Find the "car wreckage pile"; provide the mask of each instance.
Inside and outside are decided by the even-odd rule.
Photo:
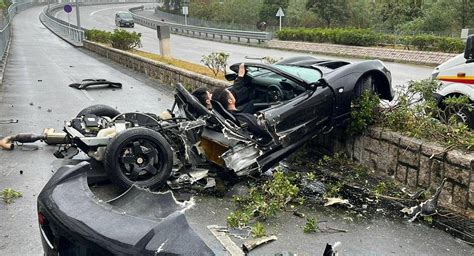
[[[170,204],[171,209],[162,209],[156,213],[147,214],[138,210],[152,203],[129,206],[128,200],[136,201],[140,198],[147,197],[145,201],[164,196],[149,193],[148,197],[142,193],[143,188],[157,190],[166,184],[173,190],[199,182],[204,187],[215,186],[215,181],[208,175],[211,170],[218,170],[239,177],[261,174],[301,147],[305,142],[338,126],[346,124],[350,117],[351,102],[366,91],[377,93],[381,99],[392,100],[391,74],[381,61],[366,61],[352,64],[347,62],[322,60],[311,57],[298,57],[284,60],[272,65],[246,63],[247,71],[244,78],[252,96],[252,102],[238,102],[238,108],[252,103],[258,123],[271,137],[270,141],[256,137],[232,118],[232,114],[219,104],[213,101],[212,111],[205,107],[180,84],[176,85],[175,102],[171,109],[161,114],[134,112],[122,113],[111,107],[103,105],[94,105],[80,111],[76,117],[66,123],[62,132],[47,128],[42,135],[21,134],[4,138],[0,143],[0,147],[12,149],[15,142],[26,143],[40,140],[49,144],[60,145],[54,156],[61,158],[72,158],[81,151],[96,161],[103,163],[104,169],[111,181],[127,191],[122,197],[109,202],[92,205],[97,200],[87,187],[87,170],[91,169],[87,163],[64,167],[58,171],[44,188],[38,200],[39,217],[44,247],[48,255],[58,251],[62,254],[77,244],[87,244],[86,249],[96,252],[139,254],[155,252],[182,254],[188,252],[200,252],[204,255],[213,253],[190,230],[188,238],[171,238],[175,231],[162,235],[167,230],[168,218],[183,218],[180,204]],[[118,234],[96,221],[105,218],[116,220],[122,226],[128,221],[121,221],[120,211],[141,218],[137,225],[144,228]],[[74,202],[78,204],[90,204],[96,213],[73,214]],[[63,191],[66,184],[77,187],[69,192]],[[133,233],[136,239],[128,240],[123,237]],[[237,73],[238,65],[234,65],[229,68]],[[236,74],[230,74],[227,79],[236,79]],[[176,211],[181,212],[181,217],[174,215]],[[181,239],[189,247],[182,247]],[[183,226],[189,228],[184,218]],[[77,190],[86,191],[80,195]]]

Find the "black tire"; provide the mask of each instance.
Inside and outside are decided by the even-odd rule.
[[[358,98],[363,95],[364,92],[367,91],[371,93],[374,93],[375,91],[375,87],[374,80],[371,75],[367,75],[358,80],[358,81],[355,86],[354,91],[354,98]]]
[[[76,117],[80,117],[87,114],[92,114],[98,116],[105,116],[110,118],[114,118],[121,113],[117,110],[109,106],[100,104],[95,104],[97,105],[92,105],[83,109],[78,113]]]
[[[123,189],[127,189],[134,184],[142,188],[157,189],[164,185],[166,181],[170,176],[173,164],[173,157],[171,147],[164,137],[159,133],[147,128],[138,127],[125,130],[116,135],[107,147],[105,154],[105,160],[104,162],[105,170],[112,182],[113,182]]]
[[[467,108],[462,108],[462,109],[458,111],[455,115],[458,121],[463,123],[467,125],[469,128],[473,129],[474,127],[474,111]]]

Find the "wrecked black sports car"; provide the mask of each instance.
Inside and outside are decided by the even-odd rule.
[[[217,102],[212,102],[212,110],[208,110],[180,84],[176,85],[175,103],[165,116],[145,113],[120,113],[113,108],[98,104],[85,109],[64,126],[64,133],[46,132],[41,139],[54,144],[63,144],[55,156],[62,157],[75,154],[78,148],[93,158],[104,163],[105,170],[112,181],[125,189],[133,185],[152,189],[156,189],[166,183],[172,188],[178,188],[198,181],[204,182],[206,186],[212,186],[213,180],[208,175],[208,170],[217,167],[221,170],[225,170],[236,176],[257,175],[267,170],[300,147],[307,141],[321,134],[330,132],[334,127],[346,124],[350,117],[351,102],[365,91],[376,93],[383,99],[392,100],[391,75],[382,62],[377,60],[354,63],[316,59],[312,57],[297,57],[284,60],[272,65],[256,63],[246,63],[244,81],[247,88],[235,90],[238,109],[251,104],[259,126],[268,133],[270,140],[264,140],[250,133],[244,125],[240,125],[236,118]],[[237,78],[236,74],[229,74],[225,76],[230,80]],[[231,70],[237,73],[238,64],[230,66]]]

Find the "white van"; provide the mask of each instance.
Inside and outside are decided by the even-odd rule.
[[[439,80],[442,84],[441,88],[435,93],[435,97],[437,98],[439,107],[443,108],[443,99],[447,97],[465,95],[474,103],[474,35],[470,35],[467,39],[464,53],[457,56],[436,67],[432,74],[432,78]],[[466,108],[457,113],[458,117],[471,128],[474,128],[474,110]]]

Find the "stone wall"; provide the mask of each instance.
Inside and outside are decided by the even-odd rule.
[[[157,61],[152,60],[124,51],[104,46],[90,41],[84,40],[83,43],[83,47],[104,57],[114,61],[127,67],[143,73],[158,80],[163,84],[172,86],[177,83],[181,83],[188,88],[196,88],[204,86],[212,89],[218,87],[229,86],[230,84],[225,81],[215,79],[173,66]]]
[[[404,136],[394,132],[384,130],[380,128],[371,128],[366,135],[354,138],[345,143],[344,147],[348,154],[356,161],[374,170],[377,175],[392,179],[414,190],[425,188],[434,192],[444,178],[448,179],[440,196],[440,205],[463,213],[474,219],[474,154],[469,154],[456,150],[447,150],[441,146]]]

